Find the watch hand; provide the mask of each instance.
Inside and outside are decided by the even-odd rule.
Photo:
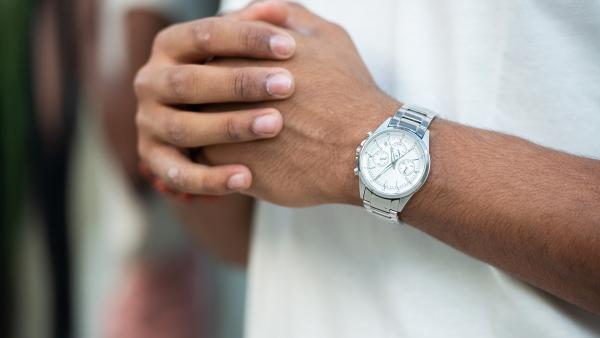
[[[375,181],[391,168],[401,159],[409,153],[414,149],[414,145],[402,155],[398,157],[398,158],[394,160],[387,166],[373,179]],[[393,149],[391,146],[390,149],[392,157],[391,157],[393,160]]]
[[[397,158],[393,163],[394,166],[395,164],[396,163],[405,156],[409,153],[414,149],[414,146],[413,146],[402,155]]]
[[[382,170],[382,172],[375,177],[374,180],[375,181],[391,168],[402,158],[409,153],[412,149],[412,148],[406,152],[401,156],[394,160],[387,166]],[[391,146],[390,149],[391,150],[392,150]]]
[[[381,173],[376,176],[373,180],[375,181],[391,168],[393,167],[394,163],[393,161],[392,163],[391,163],[383,169]]]

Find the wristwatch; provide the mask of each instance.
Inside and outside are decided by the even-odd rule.
[[[393,116],[387,119],[374,131],[368,133],[368,137],[360,143],[356,150],[356,165],[354,172],[359,178],[360,196],[366,209],[370,212],[380,217],[393,222],[397,222],[399,214],[412,196],[420,189],[427,179],[430,167],[429,144],[429,133],[428,128],[436,114],[430,110],[414,106],[403,105]]]

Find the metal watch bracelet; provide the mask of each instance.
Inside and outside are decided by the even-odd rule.
[[[388,124],[388,128],[405,129],[414,132],[419,138],[423,138],[429,126],[436,114],[432,111],[424,108],[414,106],[404,105],[393,115]],[[386,220],[395,222],[398,221],[398,214],[404,207],[408,201],[410,196],[397,199],[391,199],[383,198],[375,194],[366,187],[364,187],[363,204],[366,210]]]

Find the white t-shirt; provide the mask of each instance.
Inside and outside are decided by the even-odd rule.
[[[249,271],[250,278],[246,325],[248,338],[340,337],[600,337],[600,318],[520,281],[508,274],[462,253],[409,226],[382,222],[358,207],[344,206],[324,206],[302,209],[291,209],[260,202],[256,218]],[[517,0],[411,1],[375,0],[356,2],[338,0],[318,1],[300,1],[317,13],[344,26],[352,36],[368,66],[381,88],[403,101],[432,108],[453,121],[513,134],[543,145],[586,156],[600,157],[600,2],[595,0],[566,1],[552,0]],[[226,8],[240,7],[244,1],[226,1]],[[343,137],[333,130],[331,137]]]

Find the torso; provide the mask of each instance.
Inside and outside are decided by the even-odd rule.
[[[536,289],[487,264],[465,255],[407,225],[383,223],[359,208],[346,206],[325,206],[292,210],[260,202],[256,219],[250,267],[249,303],[247,309],[247,337],[291,337],[600,337],[600,318]],[[594,0],[573,2],[545,1],[458,1],[448,2],[375,0],[351,5],[344,1],[314,1],[300,1],[316,13],[339,23],[349,31],[379,86],[402,101],[432,108],[448,119],[471,125],[513,134],[543,145],[576,154],[600,158],[600,18],[600,5]],[[225,7],[241,4],[229,1]]]

